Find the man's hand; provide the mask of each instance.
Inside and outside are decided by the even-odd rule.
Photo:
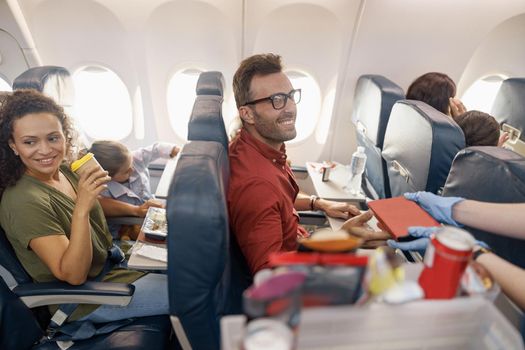
[[[317,199],[315,203],[315,209],[318,209],[324,211],[326,215],[336,218],[345,219],[359,215],[361,214],[358,208],[354,206],[344,202],[338,202],[321,199]]]
[[[451,116],[454,118],[459,116],[467,111],[466,107],[463,104],[458,98],[450,98],[449,100],[450,110]]]
[[[373,213],[370,211],[366,212],[358,215],[346,221],[341,228],[342,229],[348,232],[352,235],[360,238],[364,240],[365,242],[363,246],[365,248],[373,248],[386,245],[386,240],[392,237],[388,232],[382,231],[375,231],[370,228],[366,223],[373,217]]]

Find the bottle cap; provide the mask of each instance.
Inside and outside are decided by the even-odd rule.
[[[365,152],[365,148],[361,146],[357,147],[358,154],[359,153],[363,153]]]
[[[75,172],[83,165],[94,157],[94,154],[90,152],[89,152],[81,158],[75,161],[71,164],[71,169],[74,173]]]

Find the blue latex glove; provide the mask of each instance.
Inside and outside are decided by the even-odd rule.
[[[418,239],[412,241],[404,242],[398,242],[391,239],[387,240],[387,245],[395,249],[399,249],[405,251],[416,251],[424,253],[428,244],[430,240],[430,236],[436,232],[441,227],[428,227],[414,226],[408,228],[408,233],[410,236],[418,238]],[[484,241],[475,240],[475,245],[485,248],[491,248]]]
[[[399,249],[405,251],[425,251],[430,239],[429,237],[439,229],[439,227],[426,227],[417,226],[413,227],[408,227],[408,234],[413,237],[418,237],[418,239],[412,241],[404,242],[398,242],[391,239],[387,240],[387,245],[395,249]]]
[[[452,209],[455,204],[464,200],[464,198],[458,197],[444,197],[438,196],[429,192],[424,192],[421,191],[413,193],[405,193],[404,197],[409,200],[416,202],[435,219],[440,222],[458,227],[464,226],[455,221],[452,217]]]

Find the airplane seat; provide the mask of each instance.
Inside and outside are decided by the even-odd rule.
[[[525,155],[525,78],[510,78],[503,81],[494,101],[491,113],[502,127],[503,131],[508,131],[510,135],[509,141],[506,142],[506,146],[514,150],[522,155]]]
[[[385,135],[382,155],[387,165],[391,193],[392,197],[399,196],[406,192],[423,191],[438,193],[444,185],[449,172],[452,161],[457,152],[466,147],[464,135],[460,127],[449,117],[421,101],[403,100],[395,103],[392,109]]]
[[[500,147],[478,146],[467,148],[459,152],[453,162],[443,192],[443,196],[457,196],[480,201],[502,203],[525,203],[525,158],[515,152]],[[467,228],[478,239],[487,243],[501,257],[525,269],[525,241],[518,239],[497,235],[473,228]]]
[[[196,95],[208,95],[223,96],[224,87],[225,83],[223,74],[218,71],[208,71],[200,73],[196,86]]]
[[[246,262],[239,260],[235,254],[229,230],[227,202],[226,198],[229,179],[229,164],[226,150],[220,143],[212,141],[190,141],[182,150],[169,190],[167,204],[168,234],[168,268],[170,311],[175,332],[184,349],[220,349],[220,332],[219,321],[223,315],[241,312],[241,293],[251,282],[238,272],[247,270]]]
[[[390,189],[386,164],[381,155],[381,151],[383,147],[384,137],[390,114],[392,108],[394,103],[405,98],[402,88],[386,78],[380,75],[363,75],[358,80],[355,91],[352,115],[352,122],[356,125],[358,145],[364,147],[367,157],[365,177],[368,182],[367,187],[372,189],[377,194],[376,198],[385,198],[390,197]]]
[[[66,68],[57,66],[41,66],[31,68],[19,75],[13,82],[13,90],[24,89],[34,89],[54,99],[58,104],[67,109],[73,106],[74,100],[74,85],[70,73]]]
[[[30,68],[18,76],[13,83],[13,90],[24,89],[34,89],[53,99],[58,104],[63,107],[66,114],[70,116],[74,128],[78,134],[78,150],[87,149],[90,143],[88,137],[81,129],[77,122],[73,117],[73,111],[75,96],[74,84],[70,73],[66,68],[57,66],[39,66]]]
[[[223,100],[222,96],[212,95],[198,95],[195,100],[189,122],[188,123],[188,140],[203,141],[215,141],[221,143],[227,152],[229,142],[222,114],[222,104]]]
[[[36,349],[40,350],[59,349],[55,342],[38,343],[44,334],[50,315],[46,306],[50,304],[85,303],[124,305],[131,300],[133,292],[133,286],[121,283],[87,282],[80,286],[75,286],[62,282],[34,283],[19,261],[2,228],[0,229],[0,349],[7,350],[15,350]],[[165,349],[170,343],[170,336],[171,330],[168,318],[164,316],[139,317],[132,322],[110,333],[98,335],[88,339],[76,341],[69,349],[74,350],[95,349]]]

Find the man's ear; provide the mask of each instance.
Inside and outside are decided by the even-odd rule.
[[[254,115],[253,111],[250,107],[246,106],[241,106],[239,109],[239,116],[244,123],[252,125],[254,124]]]

